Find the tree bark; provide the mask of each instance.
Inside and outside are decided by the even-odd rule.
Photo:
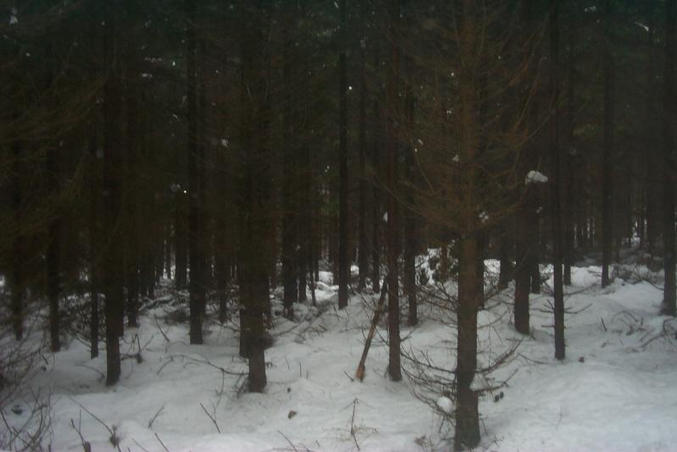
[[[359,270],[358,291],[365,290],[369,269],[369,255],[367,233],[367,185],[366,162],[366,102],[367,96],[366,73],[366,49],[367,39],[366,34],[367,2],[361,2],[361,12],[362,18],[361,27],[361,40],[359,44],[359,87],[360,91],[359,96],[358,119],[359,179],[359,192],[358,196],[359,204],[358,227],[358,262]]]
[[[282,267],[284,316],[289,319],[293,319],[293,305],[297,300],[298,293],[297,278],[298,274],[297,239],[298,223],[297,225],[298,207],[295,199],[298,194],[295,185],[297,178],[294,172],[298,170],[292,141],[295,137],[292,129],[294,121],[292,104],[295,102],[291,76],[292,61],[293,38],[291,34],[294,21],[292,12],[286,11],[283,19],[283,92],[282,131],[283,172],[282,203]]]
[[[412,209],[414,198],[412,194],[416,183],[415,176],[415,166],[414,149],[413,144],[409,142],[405,151],[405,177],[408,185],[406,197],[409,207],[405,211],[404,238],[404,291],[407,295],[408,311],[408,326],[414,326],[418,324],[418,311],[416,277],[416,255],[418,250],[416,213]],[[414,130],[415,99],[413,92],[413,87],[410,82],[407,89],[406,104],[406,113],[407,127],[411,135]]]
[[[346,18],[346,0],[339,0],[339,11],[340,19],[339,31],[340,37],[338,42],[340,47],[338,67],[339,77],[339,153],[339,225],[338,248],[338,301],[339,309],[346,308],[348,301],[348,289],[350,266],[348,255],[348,214],[348,180],[347,113],[348,106],[347,91],[347,82],[346,45],[347,41]]]
[[[529,301],[531,274],[530,269],[533,256],[531,247],[529,231],[529,226],[531,203],[528,198],[530,197],[532,188],[527,187],[527,192],[523,201],[521,207],[517,213],[516,225],[517,233],[517,256],[515,274],[514,317],[515,329],[520,333],[526,335],[530,334]]]
[[[139,114],[137,100],[138,92],[135,85],[136,72],[134,67],[133,42],[127,42],[126,69],[126,94],[125,98],[127,118],[126,145],[126,181],[127,187],[125,201],[127,222],[125,222],[127,239],[125,248],[126,254],[125,258],[127,297],[127,320],[130,327],[138,327],[139,291],[139,241],[137,211],[137,195],[139,187],[136,180],[138,144],[138,132]],[[127,3],[128,14],[132,14]]]
[[[391,44],[391,55],[389,63],[386,93],[387,134],[386,184],[389,190],[387,202],[387,235],[388,245],[387,249],[388,273],[388,321],[389,343],[389,358],[388,371],[392,381],[401,381],[400,346],[399,277],[398,262],[400,252],[399,233],[399,209],[396,192],[398,188],[398,145],[396,133],[396,122],[398,117],[399,107],[398,91],[399,85],[399,51],[398,42],[400,6],[399,0],[390,0],[388,23],[389,40]]]
[[[561,171],[560,166],[561,158],[559,146],[559,52],[559,0],[551,0],[550,33],[550,89],[552,97],[552,114],[550,120],[550,147],[552,163],[552,179],[551,184],[552,194],[551,198],[553,247],[554,313],[555,358],[562,361],[565,356],[564,327],[564,309],[562,263],[562,227],[560,206],[561,198]]]
[[[673,316],[677,314],[675,279],[676,260],[675,255],[675,197],[674,192],[675,168],[673,127],[675,119],[674,72],[675,45],[676,33],[675,4],[674,0],[667,0],[666,7],[666,23],[664,89],[663,136],[664,140],[663,159],[663,203],[664,269],[665,279],[662,312],[667,315]]]
[[[562,179],[565,183],[563,201],[564,236],[563,249],[563,261],[564,265],[563,276],[563,284],[569,286],[572,284],[571,279],[571,268],[573,263],[574,243],[574,216],[575,208],[574,204],[575,200],[575,178],[573,160],[576,153],[574,139],[574,111],[575,107],[574,90],[575,68],[575,31],[570,31],[568,35],[567,87],[566,102],[566,148],[563,154],[564,166],[564,174]]]
[[[604,35],[604,53],[603,58],[604,70],[604,136],[602,166],[602,276],[601,281],[602,287],[608,286],[611,281],[609,270],[612,258],[613,232],[613,203],[614,145],[613,141],[614,127],[614,92],[615,78],[614,63],[611,46],[611,0],[605,0]]]
[[[203,147],[198,138],[198,126],[200,109],[198,103],[198,79],[196,25],[197,9],[195,0],[185,0],[184,4],[187,24],[186,44],[187,96],[188,150],[189,204],[189,229],[188,234],[190,274],[189,292],[190,302],[190,344],[203,344],[202,324],[205,301],[204,255],[202,219],[202,192]]]
[[[252,4],[244,0],[241,5],[241,103],[240,109],[241,121],[241,141],[240,162],[243,166],[240,172],[240,248],[238,252],[238,277],[240,285],[240,314],[241,354],[249,359],[248,389],[253,392],[262,392],[267,383],[264,351],[269,338],[266,332],[265,317],[269,308],[269,279],[270,257],[272,253],[270,212],[271,172],[270,165],[271,153],[268,135],[270,126],[269,88],[265,69],[268,65],[263,48],[270,22],[268,13],[260,3]]]
[[[120,138],[122,129],[121,124],[121,77],[119,63],[119,37],[121,31],[118,27],[118,12],[122,10],[121,0],[113,0],[106,3],[104,7],[105,20],[104,43],[104,56],[107,75],[104,87],[104,145],[103,184],[105,225],[104,268],[106,343],[106,360],[107,366],[106,385],[112,385],[118,382],[121,370],[119,340],[122,333],[124,303],[123,294],[124,273],[120,231],[121,193],[122,148]]]
[[[479,290],[482,285],[483,275],[479,274],[480,247],[477,233],[480,226],[476,211],[477,169],[473,167],[468,167],[463,170],[460,183],[462,187],[460,219],[461,223],[461,237],[459,243],[459,276],[457,322],[458,327],[457,348],[455,428],[454,450],[472,449],[479,444],[480,438],[478,403],[478,395],[472,387],[477,365],[477,314],[482,298]],[[478,7],[473,0],[463,0],[461,22],[459,34],[459,50],[462,61],[459,80],[460,112],[461,162],[473,162],[479,151],[479,112],[480,104],[478,84],[479,66],[480,31],[477,22]]]
[[[49,225],[48,236],[48,244],[46,256],[47,272],[47,288],[49,304],[49,313],[50,347],[52,352],[57,352],[61,349],[60,340],[60,327],[59,300],[61,288],[60,262],[61,234],[61,212],[60,203],[56,200],[56,207]],[[47,150],[46,167],[49,196],[58,196],[59,191],[58,148],[54,147]]]
[[[99,219],[100,211],[100,190],[99,171],[100,167],[97,163],[97,147],[98,143],[96,131],[96,123],[91,124],[93,130],[89,140],[89,180],[90,188],[89,221],[88,229],[89,235],[89,259],[88,275],[90,299],[90,357],[93,359],[99,356],[99,350],[98,346],[99,340],[99,286],[100,282],[99,275],[99,259],[100,247],[97,240],[100,235]]]
[[[379,96],[378,92],[374,92],[373,108],[372,142],[371,163],[373,173],[372,194],[372,238],[371,242],[372,274],[372,288],[375,293],[380,292],[380,276],[381,258],[380,254],[381,214],[381,193],[379,176],[381,165],[380,138],[381,124]],[[376,46],[374,49],[374,67],[379,67],[380,60]]]

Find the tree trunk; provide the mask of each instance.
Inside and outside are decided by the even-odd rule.
[[[99,201],[100,197],[99,166],[97,163],[97,147],[98,143],[96,131],[96,125],[94,122],[91,126],[93,130],[89,140],[89,173],[90,193],[89,216],[89,273],[88,278],[89,282],[90,304],[90,357],[93,359],[99,356],[99,296],[99,254],[101,248],[98,243],[100,235],[99,218],[100,212]]]
[[[561,159],[559,145],[559,58],[559,0],[551,0],[550,35],[550,89],[552,97],[552,103],[553,114],[550,120],[550,145],[552,164],[552,177],[551,186],[552,190],[551,203],[553,224],[552,228],[553,242],[554,314],[555,358],[562,361],[565,356],[564,327],[564,309],[562,263],[562,236],[560,203],[561,199],[561,178],[560,163]]]
[[[188,233],[190,278],[189,288],[190,298],[190,344],[203,344],[202,324],[205,301],[204,254],[202,243],[203,239],[202,216],[202,187],[203,147],[199,140],[198,133],[198,126],[200,110],[198,103],[198,81],[196,25],[196,0],[184,0],[187,24],[186,47],[187,93],[188,151],[189,203],[189,229]]]
[[[186,194],[183,187],[178,184],[175,185],[174,204],[175,208],[174,215],[174,238],[175,260],[174,282],[176,290],[182,290],[186,288],[187,282],[187,272],[188,250],[186,240],[187,233],[186,228]]]
[[[576,152],[574,141],[574,110],[575,106],[574,93],[574,85],[575,63],[574,55],[575,39],[575,31],[570,31],[568,38],[569,42],[568,46],[567,88],[566,141],[566,148],[563,154],[564,166],[564,174],[561,180],[565,181],[564,185],[563,212],[564,227],[563,260],[564,265],[563,276],[563,284],[569,286],[572,284],[571,279],[571,268],[573,263],[574,243],[574,213],[575,209],[574,202],[576,198],[574,192],[576,186],[575,179],[573,161]]]
[[[367,2],[361,2],[362,28],[361,30],[362,34],[359,46],[359,77],[360,91],[359,95],[358,132],[359,166],[359,187],[358,244],[358,260],[359,272],[358,291],[364,290],[369,269],[369,255],[367,233],[367,185],[366,162],[366,102],[367,96],[366,73],[366,39]]]
[[[347,46],[346,13],[346,0],[339,0],[340,29],[339,30],[340,38],[338,42],[340,46],[338,67],[339,75],[339,173],[339,222],[338,251],[338,301],[339,309],[346,308],[348,301],[348,289],[350,266],[348,255],[348,214],[348,180],[347,113],[348,105],[347,92],[348,88],[347,83],[346,44]]]
[[[59,333],[60,320],[59,307],[59,298],[61,289],[60,260],[61,236],[61,210],[60,203],[57,199],[56,207],[49,225],[48,238],[48,244],[46,256],[47,272],[47,289],[49,304],[49,315],[50,343],[52,352],[57,352],[61,349]],[[58,197],[59,191],[58,148],[54,147],[47,150],[46,166],[47,180],[49,195]]]
[[[517,231],[517,256],[515,274],[514,317],[515,329],[520,333],[526,335],[530,334],[529,301],[531,274],[530,269],[533,256],[532,253],[529,232],[529,224],[530,216],[528,211],[531,207],[530,197],[532,188],[527,187],[527,193],[521,207],[517,213],[517,223],[516,227]]]
[[[500,271],[499,272],[498,289],[503,290],[507,288],[509,283],[514,277],[515,269],[514,271],[512,260],[512,235],[509,231],[509,221],[505,220],[499,227],[499,234],[498,238]]]
[[[10,280],[11,286],[11,311],[12,327],[16,341],[23,339],[24,331],[24,304],[25,292],[24,243],[22,223],[23,221],[23,191],[21,182],[23,177],[22,146],[17,137],[12,144],[12,168],[11,197],[11,203],[14,222],[14,227],[11,251],[11,276]]]
[[[295,91],[291,81],[293,39],[292,32],[294,21],[292,12],[286,10],[284,20],[283,36],[283,91],[284,89],[282,120],[282,148],[283,152],[282,161],[283,170],[282,205],[282,267],[284,316],[289,319],[293,319],[293,305],[297,300],[298,293],[297,278],[298,274],[297,239],[298,226],[297,221],[297,205],[294,200],[298,194],[295,185],[297,178],[295,173],[298,169],[292,142],[295,137],[292,129],[294,121],[292,104],[295,100],[294,95]]]
[[[241,354],[249,359],[248,389],[253,392],[262,392],[267,382],[264,351],[269,338],[266,332],[265,316],[269,307],[269,279],[270,257],[272,253],[270,210],[271,175],[270,162],[272,154],[268,140],[270,122],[269,87],[265,69],[268,64],[263,48],[270,23],[267,11],[261,6],[241,2],[241,9],[241,104],[240,108],[241,122],[241,145],[240,162],[243,167],[240,173],[240,248],[238,254],[238,277],[240,284],[240,314]]]
[[[125,248],[126,254],[125,258],[127,295],[127,319],[129,327],[138,327],[139,291],[139,241],[137,211],[137,195],[139,188],[136,180],[138,144],[138,132],[137,125],[139,121],[139,116],[137,100],[138,92],[135,85],[136,72],[134,66],[132,49],[134,44],[127,42],[126,93],[125,97],[127,117],[126,150],[126,183],[128,187],[125,199],[127,221],[125,222],[127,239]]]
[[[675,210],[674,190],[675,170],[673,125],[675,120],[674,91],[674,60],[676,31],[675,6],[674,0],[667,0],[666,7],[665,71],[664,80],[665,84],[663,124],[664,145],[663,166],[663,203],[664,267],[665,279],[662,312],[667,315],[673,316],[677,315],[675,280],[675,269],[676,265],[675,252]]]
[[[602,166],[602,277],[601,282],[603,288],[611,283],[609,268],[612,259],[613,231],[613,187],[614,145],[613,141],[614,117],[614,87],[615,83],[614,64],[611,46],[611,0],[605,0],[605,11],[604,26],[605,36],[603,61],[604,67],[604,136]]]
[[[454,449],[458,450],[475,448],[479,444],[480,438],[478,403],[478,395],[472,387],[477,365],[477,314],[482,298],[479,290],[483,283],[483,275],[479,274],[480,247],[477,234],[479,226],[476,210],[477,169],[473,167],[465,167],[460,184],[464,188],[461,198],[460,220],[461,224],[461,238],[459,242],[459,278],[457,319],[458,331],[457,336],[456,403]],[[478,84],[480,39],[476,21],[479,8],[473,0],[463,0],[461,23],[459,32],[461,63],[459,82],[460,135],[461,162],[472,162],[479,152],[479,112],[480,104]]]
[[[388,19],[388,32],[391,45],[391,57],[389,62],[386,91],[386,113],[387,141],[386,150],[387,154],[386,185],[389,191],[387,201],[387,236],[388,244],[387,248],[388,274],[388,321],[389,343],[389,357],[388,370],[391,380],[398,381],[402,380],[400,361],[400,339],[399,280],[398,261],[400,252],[399,239],[399,210],[396,192],[398,188],[398,146],[396,132],[396,123],[398,116],[399,106],[398,90],[399,86],[399,53],[398,42],[400,7],[399,0],[391,0]]]
[[[103,178],[105,239],[107,240],[104,247],[104,272],[106,340],[106,358],[107,366],[106,385],[112,385],[118,382],[121,373],[119,339],[122,334],[123,314],[124,307],[123,292],[124,273],[121,243],[122,239],[119,226],[121,207],[121,193],[122,147],[120,142],[121,130],[121,105],[122,99],[119,60],[119,42],[118,15],[122,8],[120,0],[111,0],[104,5],[105,17],[104,46],[105,65],[107,76],[104,88],[104,149]]]
[[[455,419],[455,437],[454,442],[455,450],[471,449],[479,443],[480,438],[478,404],[478,394],[471,388],[477,365],[477,314],[482,295],[478,294],[479,282],[483,278],[478,274],[479,246],[476,237],[472,236],[461,241],[460,271],[459,278],[459,303],[457,315],[458,332],[456,377],[457,395]]]
[[[378,98],[378,92],[374,92],[373,105],[372,143],[371,164],[373,173],[372,194],[372,238],[371,242],[372,264],[372,288],[375,293],[380,292],[380,268],[381,264],[380,247],[381,201],[381,190],[379,186],[379,170],[381,166],[380,139],[381,122],[380,113],[380,106]],[[374,67],[379,67],[380,59],[375,46],[374,55]]]
[[[412,192],[416,183],[415,175],[414,147],[410,140],[405,151],[405,177],[408,184],[406,199],[410,207],[406,209],[405,213],[404,236],[404,290],[407,296],[408,308],[408,326],[414,326],[418,324],[417,289],[416,284],[416,257],[418,245],[417,238],[417,233],[416,214],[411,208],[414,203],[414,198]],[[409,133],[413,133],[414,129],[414,122],[415,100],[413,92],[413,86],[409,83],[406,99],[406,116]]]

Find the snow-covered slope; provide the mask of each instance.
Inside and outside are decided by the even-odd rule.
[[[164,307],[147,311],[138,330],[128,330],[122,350],[134,355],[140,343],[142,361],[124,359],[122,380],[114,389],[103,386],[104,359],[90,360],[85,346],[77,341],[55,356],[47,368],[31,382],[34,388],[52,388],[52,450],[83,450],[77,429],[94,450],[112,450],[109,427],[120,440],[120,450],[145,451],[305,451],[391,451],[446,450],[449,431],[438,414],[414,396],[411,381],[391,382],[386,378],[387,347],[377,335],[367,361],[367,374],[363,384],[352,380],[362,349],[365,331],[369,325],[374,296],[353,296],[347,310],[337,312],[333,287],[325,277],[318,290],[318,308],[297,305],[297,323],[277,318],[274,327],[275,345],[266,352],[268,383],[266,394],[240,393],[246,364],[237,354],[238,339],[232,325],[209,324],[205,346],[189,346],[186,325],[166,323]],[[567,289],[567,360],[555,362],[547,295],[536,296],[532,304],[532,337],[525,338],[511,362],[495,373],[498,379],[512,375],[500,398],[489,395],[481,400],[483,449],[532,451],[575,450],[642,451],[675,450],[677,443],[677,342],[660,335],[674,323],[657,315],[662,292],[648,282],[624,283],[619,280],[602,291],[597,283],[599,268],[574,268],[574,285]],[[421,308],[422,322],[416,329],[402,328],[403,346],[409,352],[423,351],[453,369],[454,331],[431,306]],[[485,363],[519,337],[510,326],[510,289],[488,302],[489,312],[481,312],[481,350],[480,362]],[[9,412],[10,422],[19,423],[22,416]]]

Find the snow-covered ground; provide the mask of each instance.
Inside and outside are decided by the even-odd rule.
[[[140,343],[142,360],[124,359],[121,383],[109,389],[103,383],[104,359],[89,360],[86,345],[76,341],[57,355],[32,382],[33,387],[52,390],[52,451],[83,450],[80,435],[96,450],[114,450],[109,439],[113,430],[123,451],[390,451],[447,450],[450,442],[440,415],[416,397],[411,381],[390,382],[386,375],[387,351],[382,328],[370,351],[364,383],[353,381],[375,297],[354,295],[347,310],[337,311],[332,275],[324,273],[318,287],[318,308],[296,305],[297,323],[276,317],[274,327],[275,345],[266,351],[268,386],[264,395],[238,392],[244,380],[237,373],[246,371],[246,364],[238,355],[238,337],[232,326],[209,323],[205,346],[188,345],[187,325],[167,322],[167,306],[146,311],[140,329],[127,331],[122,351],[134,355]],[[513,375],[499,397],[490,393],[480,401],[483,440],[480,450],[558,451],[563,450],[648,451],[677,450],[677,340],[660,335],[676,324],[658,314],[662,292],[649,282],[619,280],[603,291],[599,285],[599,267],[574,268],[573,285],[567,289],[567,360],[555,362],[548,294],[534,296],[531,310],[532,336],[524,339],[510,362],[494,374],[498,380]],[[434,307],[423,306],[420,326],[402,329],[403,348],[412,353],[427,352],[446,367],[453,368],[454,331]],[[488,311],[481,312],[480,363],[491,364],[491,358],[520,338],[512,329],[510,288],[487,303]],[[11,423],[20,424],[28,409],[19,415],[7,410]]]

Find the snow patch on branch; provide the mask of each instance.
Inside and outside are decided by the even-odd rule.
[[[548,178],[547,176],[540,172],[535,170],[530,170],[526,176],[525,181],[525,185],[527,185],[533,183],[547,183],[549,179]]]
[[[453,411],[453,404],[452,400],[447,397],[443,396],[441,396],[436,402],[438,407],[444,412],[450,415]]]

